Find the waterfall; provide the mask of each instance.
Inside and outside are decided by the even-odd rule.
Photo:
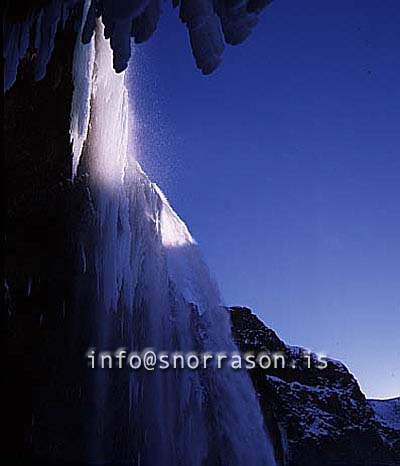
[[[174,211],[158,187],[150,181],[137,162],[134,147],[128,147],[128,134],[134,124],[130,108],[124,73],[116,74],[112,67],[112,51],[98,21],[92,42],[85,45],[78,38],[74,70],[75,92],[71,117],[71,136],[74,152],[74,168],[80,177],[87,172],[93,206],[93,223],[81,239],[82,273],[76,300],[82,314],[81,326],[90,328],[89,346],[102,350],[110,350],[122,347],[135,351],[150,347],[158,351],[236,351],[231,337],[229,316],[199,252],[198,245],[183,222]],[[88,370],[86,392],[89,400],[81,417],[87,442],[85,458],[97,463],[155,466],[271,466],[275,464],[271,445],[251,382],[245,370],[219,369],[134,371],[134,369]]]

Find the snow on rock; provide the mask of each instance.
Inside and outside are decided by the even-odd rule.
[[[355,465],[394,466],[400,464],[400,439],[399,432],[394,430],[399,423],[399,399],[384,402],[376,401],[369,402],[361,391],[356,379],[342,362],[327,358],[328,366],[324,369],[318,369],[314,364],[310,367],[304,365],[303,354],[310,354],[304,348],[287,345],[248,308],[232,307],[230,311],[233,335],[240,350],[256,352],[264,351],[284,353],[287,363],[285,368],[254,369],[249,372],[257,392],[267,425],[269,426],[279,464],[287,466]]]
[[[383,424],[388,427],[392,429],[400,431],[400,397],[396,398],[380,400],[369,400],[372,407],[378,420]]]

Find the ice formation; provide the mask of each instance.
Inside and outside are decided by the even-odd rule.
[[[78,40],[75,46],[73,62],[74,90],[71,107],[71,117],[70,132],[73,158],[72,163],[72,174],[74,179],[83,149],[83,145],[87,137],[87,132],[89,125],[90,107],[90,103],[92,88],[92,80],[94,60],[94,41],[92,40],[85,44]],[[84,5],[83,13],[83,17],[87,16],[90,2],[87,0]],[[82,23],[80,33],[84,29]]]
[[[37,57],[35,61],[35,79],[41,79],[45,75],[47,64],[51,56],[57,31],[63,28],[70,17],[74,18],[84,43],[90,43],[97,18],[101,18],[104,25],[105,38],[110,38],[110,43],[113,50],[113,66],[118,73],[127,67],[131,52],[131,37],[137,44],[146,41],[154,32],[161,14],[161,0],[88,0],[50,0],[44,2],[29,2],[28,6],[20,2],[7,4],[3,21],[4,91],[9,90],[16,78],[19,62],[24,56],[29,46],[37,49]],[[243,42],[257,23],[259,13],[273,0],[172,0],[173,7],[179,7],[179,17],[187,28],[194,57],[198,68],[205,74],[210,73],[219,65],[224,48],[224,42],[234,45]]]
[[[185,224],[176,214],[158,187],[149,180],[136,161],[135,150],[127,145],[129,102],[123,74],[116,74],[112,67],[112,50],[104,35],[101,22],[97,22],[96,31],[92,43],[90,61],[84,54],[76,55],[82,60],[75,69],[76,92],[81,94],[81,72],[84,77],[91,72],[89,105],[85,99],[73,109],[84,116],[73,115],[72,121],[86,121],[88,126],[79,165],[77,173],[88,172],[95,213],[95,224],[90,234],[82,237],[85,269],[79,284],[78,308],[91,315],[90,324],[92,331],[91,346],[101,349],[124,347],[131,349],[153,348],[158,351],[232,351],[236,349],[231,337],[229,316],[222,306],[218,290],[212,281],[195,242]],[[86,434],[88,439],[86,457],[95,462],[155,466],[244,466],[271,466],[275,464],[271,445],[251,382],[245,370],[220,369],[155,371],[151,372],[121,371],[113,378],[104,371],[96,371],[88,381],[88,391],[94,394],[95,404],[89,405],[83,415]]]
[[[54,46],[56,34],[59,28],[63,28],[79,0],[51,0],[43,5],[38,2],[38,7],[32,10],[27,10],[26,18],[15,20],[6,8],[3,17],[3,31],[4,91],[7,91],[13,84],[17,76],[19,62],[25,55],[30,46],[38,52],[34,64],[34,75],[36,80],[42,79],[46,73],[46,68],[51,56]],[[24,9],[23,3],[17,2],[14,8]]]

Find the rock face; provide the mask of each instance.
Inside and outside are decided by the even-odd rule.
[[[375,414],[375,418],[379,424],[379,430],[382,436],[392,448],[393,450],[398,452],[400,449],[400,397],[386,400],[368,400]]]
[[[287,367],[266,369],[256,368],[249,371],[252,380],[258,395],[267,425],[273,438],[278,462],[286,466],[394,466],[400,464],[400,452],[399,399],[388,402],[370,401],[365,398],[355,378],[340,361],[327,360],[327,367],[323,369],[317,367],[316,355],[312,356],[312,363],[308,364],[306,349],[287,345],[255,315],[248,308],[234,307],[230,309],[234,339],[242,352],[281,352],[285,357]]]
[[[89,218],[86,211],[88,194],[83,182],[71,183],[71,151],[69,134],[72,85],[72,57],[76,36],[72,25],[68,22],[63,33],[59,32],[46,77],[37,83],[34,79],[31,64],[37,52],[31,48],[21,62],[17,82],[4,96],[4,185],[6,210],[5,217],[5,306],[1,316],[1,335],[5,351],[3,382],[5,404],[3,412],[7,427],[4,433],[1,456],[6,464],[31,464],[33,435],[33,427],[38,430],[38,411],[42,411],[43,401],[53,400],[51,393],[59,393],[49,381],[56,380],[71,394],[70,386],[59,375],[66,372],[60,361],[70,355],[76,316],[70,312],[72,297],[70,290],[77,277],[75,261],[76,256],[74,235],[83,218]],[[79,432],[75,424],[67,421],[68,431]],[[74,354],[81,350],[74,342]],[[73,381],[79,378],[75,371]]]

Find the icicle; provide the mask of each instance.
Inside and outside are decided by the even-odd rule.
[[[87,137],[90,113],[90,101],[92,90],[93,78],[92,80],[94,61],[94,37],[86,45],[79,38],[76,42],[73,61],[73,77],[74,89],[71,107],[70,138],[72,145],[72,153],[73,157],[72,164],[72,178],[76,177],[84,143]],[[83,14],[85,19],[87,15],[90,4],[90,0],[86,0]],[[85,23],[83,20],[79,37],[81,35]]]
[[[46,73],[47,66],[54,48],[55,38],[59,23],[61,18],[62,6],[57,0],[52,0],[44,9],[40,32],[40,45],[38,49],[38,55],[35,64],[35,79],[39,80],[43,79]]]
[[[30,277],[28,277],[27,290],[27,295],[29,298],[31,294],[32,282],[32,278]]]
[[[3,46],[4,70],[4,90],[9,89],[15,81],[19,62],[22,52],[26,52],[26,42],[33,24],[36,24],[34,34],[34,45],[38,52],[35,68],[35,79],[42,79],[45,75],[47,66],[53,51],[57,30],[64,28],[73,8],[81,3],[85,2],[81,34],[84,45],[91,42],[96,23],[96,18],[101,17],[105,27],[104,32],[106,38],[110,38],[114,56],[114,68],[118,73],[126,69],[131,53],[131,36],[137,44],[146,40],[155,32],[161,13],[161,0],[127,0],[123,1],[109,0],[49,0],[44,7],[36,9],[34,15],[20,25],[9,25],[5,21],[4,30],[5,43]],[[238,44],[245,40],[257,23],[258,15],[270,2],[270,0],[244,1],[183,0],[173,2],[174,6],[180,5],[180,17],[188,28],[191,46],[198,67],[205,74],[210,73],[219,65],[224,48],[224,41],[229,44]],[[15,31],[23,28],[23,40],[18,48],[19,38]]]
[[[82,271],[85,275],[86,271],[87,263],[86,256],[85,247],[83,243],[81,243],[81,255],[82,267]]]
[[[17,72],[20,59],[24,57],[28,48],[29,42],[29,33],[32,21],[32,17],[30,15],[24,23],[9,25],[10,26],[5,25],[5,29],[3,49],[4,67],[4,91],[7,91],[12,85],[14,83],[17,76]]]

